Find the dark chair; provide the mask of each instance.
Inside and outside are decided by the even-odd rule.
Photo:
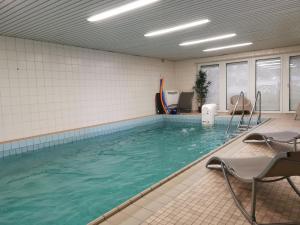
[[[181,92],[179,99],[177,111],[179,112],[177,113],[191,112],[192,110],[192,101],[194,94],[194,92]]]

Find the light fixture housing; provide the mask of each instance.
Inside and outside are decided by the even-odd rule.
[[[148,5],[156,2],[161,0],[137,0],[127,4],[111,9],[98,14],[92,16],[87,19],[88,21],[93,22],[99,21],[122,14],[126,12],[134,10]]]
[[[225,39],[230,38],[236,36],[236,34],[235,33],[231,33],[229,34],[221,35],[217,36],[204,39],[195,40],[191,41],[184,42],[179,44],[179,46],[188,46],[198,44],[209,42]]]
[[[248,46],[254,44],[251,42],[245,42],[247,43],[242,43],[231,45],[224,46],[212,48],[206,49],[202,51],[207,52],[208,52],[221,50],[233,48]]]
[[[207,19],[202,19],[204,20],[200,20],[189,23],[183,24],[176,26],[159,30],[150,32],[145,34],[144,36],[147,37],[151,37],[161,35],[178,31],[183,30],[194,27],[202,25],[207,23],[211,21]]]

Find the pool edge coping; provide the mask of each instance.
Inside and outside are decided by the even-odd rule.
[[[141,192],[135,195],[119,205],[110,210],[102,215],[87,223],[87,225],[98,225],[103,222],[120,212],[140,199],[146,195],[157,189],[169,181],[173,179],[188,170],[201,162],[213,154],[221,150],[228,145],[232,143],[241,137],[264,125],[272,120],[272,118],[268,118],[263,121],[263,122],[256,126],[248,130],[243,132],[237,136],[231,139],[215,149],[199,158],[182,168],[156,183],[155,183]]]

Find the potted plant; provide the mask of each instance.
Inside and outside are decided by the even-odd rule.
[[[197,97],[198,105],[198,110],[201,114],[201,112],[202,107],[205,103],[208,92],[208,90],[209,86],[213,83],[211,81],[207,81],[207,72],[202,70],[199,70],[199,72],[196,76],[195,86],[193,88],[196,93]]]

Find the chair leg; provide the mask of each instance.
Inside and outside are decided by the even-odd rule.
[[[254,180],[253,179],[252,185],[252,189],[251,204],[251,211],[252,221],[256,221],[256,192],[257,182]]]
[[[242,204],[237,197],[231,185],[228,177],[228,173],[226,169],[224,164],[222,163],[221,165],[222,169],[225,179],[227,186],[231,194],[236,205],[245,217],[252,225],[256,225],[255,211],[256,201],[256,184],[252,185],[252,200],[251,217],[249,214],[246,210],[242,205]]]
[[[299,197],[300,197],[300,190],[299,190],[291,179],[292,178],[288,177],[287,180],[290,185]]]

